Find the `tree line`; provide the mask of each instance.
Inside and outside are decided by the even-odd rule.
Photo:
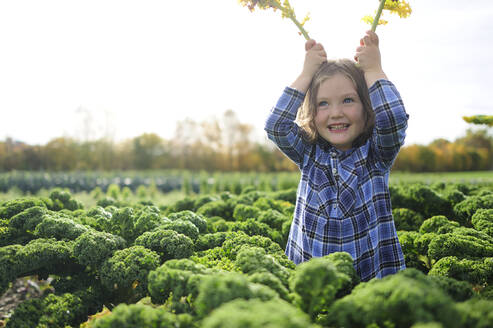
[[[465,136],[458,138],[453,142],[443,139],[437,139],[427,145],[419,145],[415,144],[403,147],[400,152],[393,166],[393,170],[416,172],[439,172],[460,171],[493,170],[493,137],[489,135],[487,129],[476,130],[468,129]]]
[[[69,137],[56,137],[44,145],[31,145],[8,138],[4,141],[0,141],[0,171],[22,170],[43,171],[102,170],[179,169],[214,171],[250,171],[263,172],[296,171],[297,167],[271,143],[267,141],[255,141],[252,134],[253,126],[240,122],[234,112],[229,109],[221,118],[200,122],[189,119],[178,122],[173,138],[165,139],[154,133],[148,133],[120,142],[115,142],[107,137],[96,140],[80,140]],[[409,145],[402,148],[393,166],[393,170],[417,172],[488,170],[493,169],[493,138],[486,129],[468,129],[465,135],[452,142],[444,139],[438,139],[427,145]]]

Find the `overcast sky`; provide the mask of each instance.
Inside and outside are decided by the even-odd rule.
[[[173,137],[176,122],[188,118],[200,121],[220,116],[228,109],[234,110],[241,121],[255,126],[257,136],[263,138],[263,125],[266,115],[277,100],[285,86],[290,84],[301,71],[304,58],[304,38],[298,35],[295,25],[272,10],[251,12],[234,0],[193,0],[181,1],[159,0],[89,0],[77,1],[1,0],[0,8],[0,140],[10,137],[33,144],[43,144],[58,136],[86,137],[84,132],[90,131],[93,139],[109,134],[117,141],[153,131],[165,139]],[[493,115],[492,78],[493,0],[409,0],[414,13],[406,20],[384,13],[390,24],[376,28],[380,38],[383,68],[400,92],[410,117],[406,143],[427,143],[440,137],[452,140],[464,134],[468,126],[461,117],[465,115],[482,114]],[[362,16],[373,13],[378,5],[378,0],[290,0],[300,21],[309,10],[311,18],[305,26],[311,37],[323,44],[330,58],[352,57],[361,37],[369,27],[360,21]]]

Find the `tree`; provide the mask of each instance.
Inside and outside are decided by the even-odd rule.
[[[78,161],[78,150],[77,143],[74,139],[63,137],[58,137],[48,142],[43,148],[43,162],[46,163],[47,168],[58,171],[63,170],[70,170],[75,168]]]
[[[493,127],[493,115],[474,115],[476,116],[471,116],[467,117],[465,116],[463,117],[464,121],[465,121],[472,124],[482,125],[486,125],[490,127]]]
[[[159,159],[167,155],[167,151],[164,147],[163,141],[157,134],[151,133],[146,133],[133,139],[133,154],[134,164],[136,169],[155,169],[159,168]]]

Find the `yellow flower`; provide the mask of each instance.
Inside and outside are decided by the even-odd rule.
[[[384,6],[384,8],[392,13],[398,14],[400,18],[406,18],[411,14],[412,10],[410,7],[409,3],[403,0],[401,1],[391,1],[387,0]]]
[[[380,19],[381,14],[384,9],[393,13],[398,14],[402,18],[406,18],[410,15],[412,11],[410,7],[409,3],[404,0],[379,0],[380,3],[377,11],[373,18],[369,16],[362,17],[362,21],[372,25],[372,30],[375,31],[377,25],[384,25],[388,23],[386,20]],[[378,20],[378,24],[375,24],[375,20]]]
[[[307,14],[304,18],[302,22],[301,23],[300,22],[301,26],[305,26],[304,25],[310,18],[310,13],[307,13]]]
[[[274,11],[278,9],[281,10],[282,18],[288,18],[292,20],[298,28],[300,30],[299,34],[304,36],[306,40],[309,40],[309,37],[306,31],[303,27],[305,23],[310,19],[308,14],[301,23],[297,21],[295,13],[288,0],[284,0],[282,5],[280,0],[238,0],[239,3],[244,6],[249,8],[250,11],[254,11],[255,7],[262,9],[266,9],[270,8],[274,9]]]
[[[239,3],[243,5],[248,7],[250,11],[254,11],[254,10],[256,6],[261,9],[272,8],[275,10],[280,8],[281,7],[282,7],[279,0],[239,0]]]
[[[374,17],[372,16],[366,15],[368,16],[364,16],[361,20],[366,23],[370,25],[372,25],[374,21]],[[388,24],[388,21],[381,19],[379,19],[378,24],[379,25],[384,25]]]

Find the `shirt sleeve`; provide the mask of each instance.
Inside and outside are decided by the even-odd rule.
[[[400,95],[393,83],[387,80],[381,79],[375,82],[369,89],[370,97],[373,109],[375,113],[375,128],[371,140],[377,155],[385,169],[389,169],[392,165],[401,147],[404,143],[409,116],[406,112]]]
[[[297,112],[303,101],[305,96],[302,92],[287,86],[276,104],[270,112],[266,121],[264,129],[267,133],[268,138],[274,142],[283,153],[287,156],[301,169],[303,164],[304,153],[309,145],[302,137],[302,129],[294,122],[296,118]]]

